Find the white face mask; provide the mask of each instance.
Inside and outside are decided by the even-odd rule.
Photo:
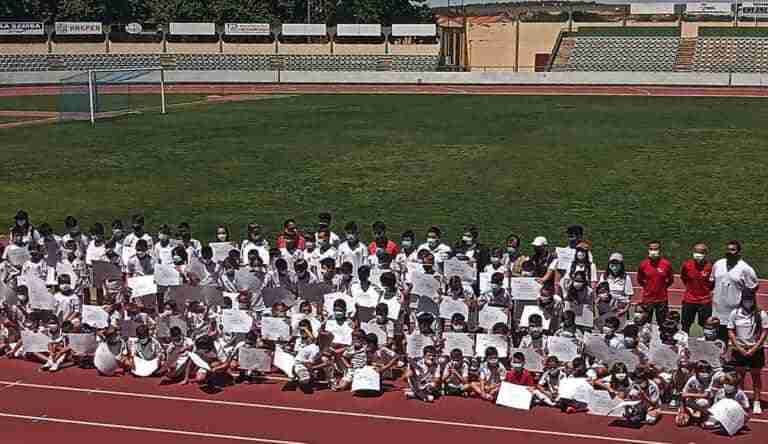
[[[428,246],[431,248],[433,248],[437,246],[439,242],[440,241],[436,238],[428,238],[427,241]]]
[[[463,235],[462,240],[465,244],[470,245],[473,243],[473,238],[470,236],[464,236]]]
[[[659,258],[661,254],[660,250],[648,250],[648,257],[653,259],[658,258]]]
[[[582,252],[577,252],[576,255],[576,259],[581,260],[583,260],[582,261],[586,259],[586,253]]]
[[[495,257],[491,257],[490,262],[493,264],[499,264],[501,262],[501,258]]]
[[[512,362],[511,367],[516,370],[521,370],[524,366],[524,364],[520,363],[513,363]]]
[[[700,262],[704,260],[706,256],[706,255],[702,253],[698,253],[694,252],[692,255],[694,260]]]
[[[217,234],[217,239],[221,242],[222,242],[226,241],[227,237],[226,233],[219,233],[221,234]]]
[[[158,235],[158,239],[161,241],[169,240],[168,239],[168,235],[164,233],[159,233]]]
[[[573,285],[574,289],[579,290],[583,289],[585,284],[586,283],[580,282],[574,282]]]
[[[413,244],[411,240],[405,240],[405,239],[401,241],[402,247],[408,249],[406,248],[410,248]]]
[[[625,373],[618,373],[615,375],[617,380],[623,381],[626,380],[627,376],[627,374]]]

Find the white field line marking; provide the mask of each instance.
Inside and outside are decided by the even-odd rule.
[[[4,386],[5,387],[0,388],[0,391],[2,391],[18,385],[22,383],[23,381],[24,380],[19,380],[15,382]]]
[[[64,419],[60,418],[52,418],[45,416],[36,416],[20,415],[5,413],[0,413],[0,417],[24,420],[30,420],[34,422],[46,422],[89,426],[95,427],[145,432],[162,433],[168,434],[221,439],[240,441],[257,442],[271,444],[308,444],[303,442],[278,440],[243,436],[188,431],[182,430],[157,428],[94,422]]]
[[[432,419],[403,417],[352,412],[336,410],[328,410],[283,406],[252,403],[170,396],[91,389],[45,385],[41,384],[19,383],[16,387],[23,387],[88,393],[128,397],[218,405],[234,406],[304,413],[310,413],[383,420],[456,427],[507,432],[516,432],[604,441],[638,444],[673,444],[668,442],[656,441],[649,441],[626,438],[619,438],[585,434],[552,431],[522,428],[456,422]],[[0,384],[9,384],[12,382],[0,381]]]

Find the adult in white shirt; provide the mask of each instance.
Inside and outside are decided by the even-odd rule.
[[[743,289],[756,289],[759,283],[755,270],[741,258],[742,246],[740,241],[729,241],[726,247],[726,257],[715,262],[709,280],[714,282],[713,299],[713,315],[721,320],[721,326],[717,334],[721,340],[727,341],[728,337],[727,331],[725,326],[732,311],[738,307],[741,301]]]
[[[411,261],[418,262],[418,253],[423,250],[429,251],[434,257],[434,261],[436,266],[440,267],[444,261],[448,259],[452,251],[451,247],[441,241],[442,232],[439,227],[433,226],[428,229],[426,237],[427,242],[421,244],[411,256]]]
[[[321,263],[324,259],[329,258],[336,262],[338,258],[338,250],[333,246],[331,238],[331,231],[327,228],[323,228],[316,234],[317,246],[312,252],[305,251],[305,258],[309,265],[310,272],[314,274],[319,278],[322,279],[321,270]]]
[[[243,263],[249,263],[248,256],[250,251],[255,250],[258,254],[263,264],[269,264],[270,260],[269,249],[269,242],[264,238],[261,225],[254,223],[250,223],[247,227],[247,238],[241,244],[240,249]]]
[[[359,230],[356,222],[349,222],[345,227],[346,240],[340,244],[338,251],[337,266],[341,266],[344,262],[348,262],[352,264],[352,275],[355,280],[360,267],[368,264],[369,254],[368,249],[363,243],[359,241]]]
[[[760,402],[762,387],[761,373],[765,363],[764,345],[768,334],[768,315],[757,307],[754,291],[746,289],[742,292],[741,303],[729,315],[727,325],[732,352],[732,362],[738,371],[741,382],[748,371],[751,375],[754,394],[753,411],[756,415],[762,413]]]

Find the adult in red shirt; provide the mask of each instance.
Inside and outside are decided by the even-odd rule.
[[[381,253],[387,253],[390,257],[394,259],[400,251],[399,246],[393,241],[387,238],[386,231],[386,227],[384,223],[380,221],[378,221],[373,224],[372,229],[374,236],[374,241],[369,244],[368,248],[369,254],[378,256]]]
[[[513,384],[531,387],[535,387],[536,383],[530,372],[524,368],[525,362],[525,356],[522,352],[517,352],[512,355],[511,369],[506,374],[505,381]]]
[[[300,250],[305,250],[305,243],[304,234],[298,230],[297,225],[294,219],[287,219],[283,225],[283,232],[276,238],[276,247],[281,249],[286,247],[286,242],[287,238],[296,239],[296,248]]]
[[[648,257],[640,263],[637,275],[638,284],[643,288],[641,304],[648,315],[647,322],[651,322],[655,314],[658,325],[662,325],[666,319],[668,311],[668,288],[674,283],[674,274],[671,262],[661,254],[661,241],[652,241],[648,243]]]
[[[712,291],[714,287],[714,281],[710,281],[713,265],[707,258],[708,246],[702,242],[693,246],[692,258],[685,261],[682,266],[680,276],[686,288],[683,298],[682,305],[681,322],[683,330],[688,334],[694,319],[703,328],[707,320],[712,314]]]

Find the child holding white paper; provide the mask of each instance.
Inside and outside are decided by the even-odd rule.
[[[375,313],[375,317],[366,323],[369,325],[378,327],[386,333],[386,343],[381,345],[392,350],[394,349],[395,329],[395,323],[389,317],[389,306],[384,303],[380,303],[376,306]]]
[[[655,425],[661,418],[661,392],[658,386],[653,379],[653,371],[647,367],[637,367],[632,378],[634,383],[628,395],[628,400],[633,400],[640,401],[641,406],[645,412],[644,424]]]
[[[440,373],[440,366],[437,357],[437,351],[434,346],[428,345],[423,348],[422,358],[411,359],[404,375],[409,387],[405,392],[406,398],[411,399],[418,399],[425,402],[433,402],[438,395],[441,386]]]
[[[687,426],[693,422],[700,423],[708,417],[708,410],[712,405],[715,393],[712,385],[713,377],[713,370],[707,361],[699,361],[696,365],[694,375],[689,378],[682,391],[680,408],[678,410],[676,418],[676,424],[680,427]]]
[[[354,372],[366,366],[368,357],[367,353],[365,333],[360,330],[355,330],[352,334],[352,345],[346,348],[340,356],[340,360],[344,368],[344,375],[332,386],[332,390],[337,391],[343,391],[348,390],[351,386]]]
[[[63,334],[59,324],[57,318],[53,317],[48,320],[46,333],[49,337],[48,352],[48,358],[45,364],[40,369],[52,372],[57,372],[63,364],[70,360],[72,352],[68,345],[66,338]]]
[[[745,419],[745,425],[750,418],[751,412],[749,399],[744,391],[738,388],[739,379],[732,375],[725,375],[722,379],[722,388],[716,391],[712,403],[713,406],[723,399],[730,399],[735,401],[741,406],[744,411]],[[722,426],[720,423],[710,416],[702,425],[703,428],[711,430],[721,430]]]
[[[296,381],[303,392],[310,393],[314,378],[314,372],[324,366],[321,356],[321,351],[318,345],[310,324],[308,320],[301,320],[298,326],[300,332],[300,336],[296,341],[294,347],[295,354],[294,373]],[[331,379],[331,387],[334,387],[333,379]]]
[[[170,327],[170,343],[166,348],[165,356],[166,356],[165,366],[161,369],[160,374],[163,376],[160,382],[162,385],[175,383],[181,381],[187,373],[187,367],[189,363],[189,354],[194,348],[194,341],[184,336],[181,330],[178,326]]]
[[[396,364],[398,360],[398,355],[393,351],[385,346],[379,346],[378,337],[375,333],[370,333],[365,335],[367,354],[367,365],[375,367],[381,375],[382,379],[389,377],[391,380],[391,375],[390,371]]]
[[[441,379],[442,383],[443,393],[448,396],[460,396],[464,397],[468,396],[471,390],[469,372],[469,364],[464,358],[462,351],[458,348],[450,351],[449,360],[443,369]]]
[[[260,371],[253,369],[244,369],[240,368],[239,354],[241,348],[250,349],[257,349],[261,348],[262,344],[257,333],[253,331],[249,331],[246,335],[244,340],[237,343],[230,353],[228,373],[238,382],[254,383],[257,377],[260,376]]]
[[[628,370],[625,364],[621,362],[617,362],[611,367],[610,374],[602,378],[596,380],[592,383],[596,388],[608,391],[613,398],[625,399],[629,392],[633,383],[633,382],[629,376]]]
[[[551,407],[556,407],[555,399],[557,398],[558,389],[560,381],[566,377],[565,371],[561,366],[556,356],[548,356],[544,363],[544,368],[536,386],[536,390],[534,393],[534,404],[542,404]]]
[[[531,348],[535,350],[543,356],[546,356],[547,344],[549,336],[544,334],[544,330],[542,326],[543,320],[540,314],[532,314],[528,320],[529,327],[528,328],[528,334],[522,337],[519,346],[521,348]]]
[[[110,326],[99,335],[96,338],[105,343],[109,352],[117,362],[117,371],[124,372],[131,369],[131,364],[128,347],[126,343],[120,336],[120,332],[117,328]]]
[[[486,401],[495,402],[502,383],[506,377],[507,370],[499,359],[499,353],[495,347],[488,347],[485,351],[485,361],[480,368],[479,381],[471,384],[472,391],[478,396]]]
[[[81,311],[81,304],[80,297],[76,294],[71,282],[71,277],[67,274],[63,274],[58,277],[58,284],[57,291],[54,295],[55,304],[54,307],[54,312],[61,322],[70,321]]]
[[[130,367],[131,371],[136,371],[136,358],[146,361],[151,361],[158,360],[158,370],[155,374],[163,367],[165,358],[163,347],[157,339],[150,336],[148,325],[141,324],[136,327],[136,338],[129,339],[128,343],[128,347],[130,359]]]

